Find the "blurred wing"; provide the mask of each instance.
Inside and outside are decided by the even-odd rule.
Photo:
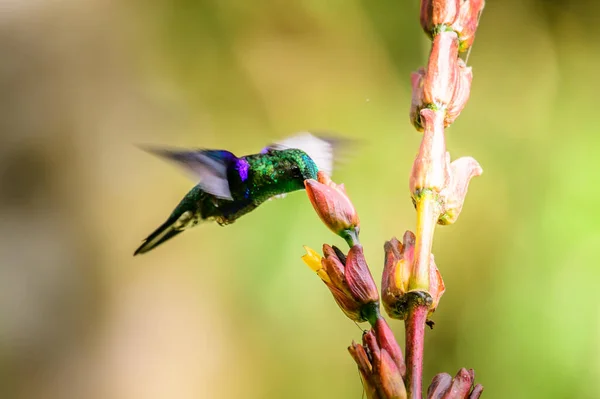
[[[229,183],[227,177],[227,167],[237,158],[231,152],[220,150],[182,150],[148,147],[141,147],[146,151],[160,157],[174,162],[190,173],[194,179],[199,179],[199,185],[203,190],[216,196],[225,199],[233,200],[229,187]]]
[[[270,145],[265,148],[263,152],[271,150],[281,150],[294,148],[299,149],[307,153],[313,160],[319,169],[331,176],[334,164],[334,149],[339,140],[334,138],[318,137],[308,132],[303,132],[296,135]]]

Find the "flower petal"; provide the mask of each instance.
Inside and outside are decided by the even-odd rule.
[[[470,96],[470,89],[473,76],[471,67],[467,67],[463,60],[459,59],[458,62],[458,77],[453,97],[446,110],[445,123],[445,127],[449,126],[454,122],[466,105]]]
[[[345,275],[348,286],[354,298],[363,304],[371,302],[375,302],[379,300],[379,296],[378,291],[364,257],[362,245],[355,245],[349,251],[346,262]]]
[[[328,283],[331,281],[325,270],[322,265],[322,260],[320,255],[315,251],[307,246],[303,246],[307,253],[302,256],[302,260],[325,282]]]
[[[444,396],[444,399],[464,399],[468,398],[469,393],[474,380],[472,372],[466,371],[468,370],[462,367],[454,378],[451,386],[446,396]]]
[[[452,382],[452,378],[450,374],[446,373],[441,373],[434,376],[434,377],[427,391],[427,399],[442,399],[444,395],[448,390]]]
[[[390,355],[386,350],[381,350],[381,357],[379,370],[381,386],[386,398],[393,399],[406,399],[406,390],[402,376],[397,366]]]
[[[456,89],[456,85],[458,77],[458,46],[457,33],[450,31],[443,31],[436,35],[433,40],[433,44],[430,55],[423,84],[423,99],[425,103],[440,106],[447,106],[450,102]]]
[[[456,221],[462,209],[468,189],[469,182],[473,177],[481,175],[483,171],[478,162],[473,157],[463,157],[453,161],[450,165],[450,184],[444,190],[442,196],[444,199],[444,209],[439,221],[440,224],[451,224]]]
[[[433,301],[431,306],[429,314],[432,314],[436,309],[439,303],[441,298],[445,291],[445,285],[442,278],[441,274],[435,263],[434,256],[432,253],[430,260],[429,272],[430,284],[429,292],[431,296]]]
[[[404,376],[406,369],[402,352],[394,335],[384,318],[379,318],[373,328],[375,331],[376,337],[380,347],[386,350],[393,360],[402,376]]]

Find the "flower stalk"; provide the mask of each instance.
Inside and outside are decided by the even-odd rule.
[[[380,297],[371,274],[358,238],[360,229],[358,215],[342,184],[336,184],[323,172],[318,172],[317,179],[305,180],[306,192],[318,216],[329,229],[347,242],[351,250],[346,254],[336,247],[323,245],[323,256],[308,248],[303,260],[320,277],[345,315],[355,322],[369,322],[371,328],[363,334],[362,345],[354,342],[348,349],[358,367],[367,399],[422,399],[422,385],[425,327],[429,318],[437,308],[446,288],[431,251],[436,224],[446,225],[455,223],[462,210],[470,180],[483,172],[480,166],[472,157],[462,157],[452,162],[446,148],[445,131],[461,113],[469,99],[473,72],[458,55],[471,48],[485,0],[421,0],[420,24],[433,42],[427,65],[411,75],[412,93],[410,120],[417,130],[424,134],[410,174],[409,188],[416,211],[416,232],[406,231],[401,241],[394,238],[384,244],[385,258]],[[454,378],[444,373],[436,375],[427,392],[427,398],[452,399],[478,399],[483,389],[481,385],[474,385],[474,372],[462,368]],[[405,328],[405,358],[392,332],[380,311],[380,300],[390,318],[403,320]]]
[[[424,190],[419,194],[415,200],[416,204],[417,218],[416,238],[415,243],[415,257],[413,265],[413,270],[409,284],[409,291],[418,291],[428,292],[430,287],[429,268],[429,264],[433,242],[434,231],[440,215],[440,207],[435,193],[429,190]]]
[[[405,342],[407,372],[405,380],[408,398],[421,398],[424,345],[425,325],[429,309],[428,299],[423,292],[416,291],[410,294],[408,316],[405,322]]]
[[[418,155],[414,162],[409,185],[417,216],[414,258],[408,286],[408,292],[401,301],[408,314],[399,313],[405,318],[407,375],[405,380],[408,397],[412,399],[420,399],[422,395],[422,375],[425,327],[428,315],[435,309],[445,288],[438,270],[430,264],[433,257],[431,253],[436,224],[450,224],[455,222],[462,209],[470,178],[482,174],[482,169],[473,158],[462,158],[450,163],[450,154],[446,151],[445,128],[457,118],[469,99],[473,71],[459,58],[459,52],[464,51],[471,46],[482,9],[484,4],[483,0],[422,0],[420,21],[423,28],[433,41],[426,70],[422,68],[411,76],[413,92],[410,113],[410,119],[417,130],[424,132]],[[388,297],[384,296],[386,308],[395,308]]]

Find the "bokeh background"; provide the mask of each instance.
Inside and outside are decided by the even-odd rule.
[[[377,281],[383,266],[383,241],[415,227],[415,216],[407,188],[408,174],[421,138],[409,124],[410,74],[425,62],[429,44],[418,25],[418,1],[314,1],[269,0],[264,2],[171,0],[0,0],[0,398],[35,399],[290,398],[361,398],[357,369],[345,349],[353,339],[360,340],[361,330],[343,316],[320,281],[301,263],[302,245],[342,244],[320,223],[302,192],[271,202],[227,228],[205,224],[150,253],[133,259],[133,249],[163,220],[192,184],[178,169],[135,148],[140,143],[229,149],[240,154],[255,152],[265,144],[304,129],[333,131],[362,143],[335,173],[334,180],[344,182],[360,213],[364,248]],[[600,3],[592,1],[488,0],[470,59],[474,74],[471,102],[447,134],[452,158],[470,154],[478,159],[486,173],[473,181],[459,223],[437,230],[434,251],[448,289],[435,316],[436,328],[426,333],[425,382],[438,372],[474,368],[488,398],[600,398],[599,224],[600,116],[597,109],[600,56]],[[403,340],[403,324],[391,322],[398,339]]]

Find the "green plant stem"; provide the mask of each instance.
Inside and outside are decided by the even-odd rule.
[[[350,230],[345,230],[342,235],[342,236],[349,246],[351,248],[357,245],[360,245],[359,234],[357,230],[355,229],[348,229]]]

